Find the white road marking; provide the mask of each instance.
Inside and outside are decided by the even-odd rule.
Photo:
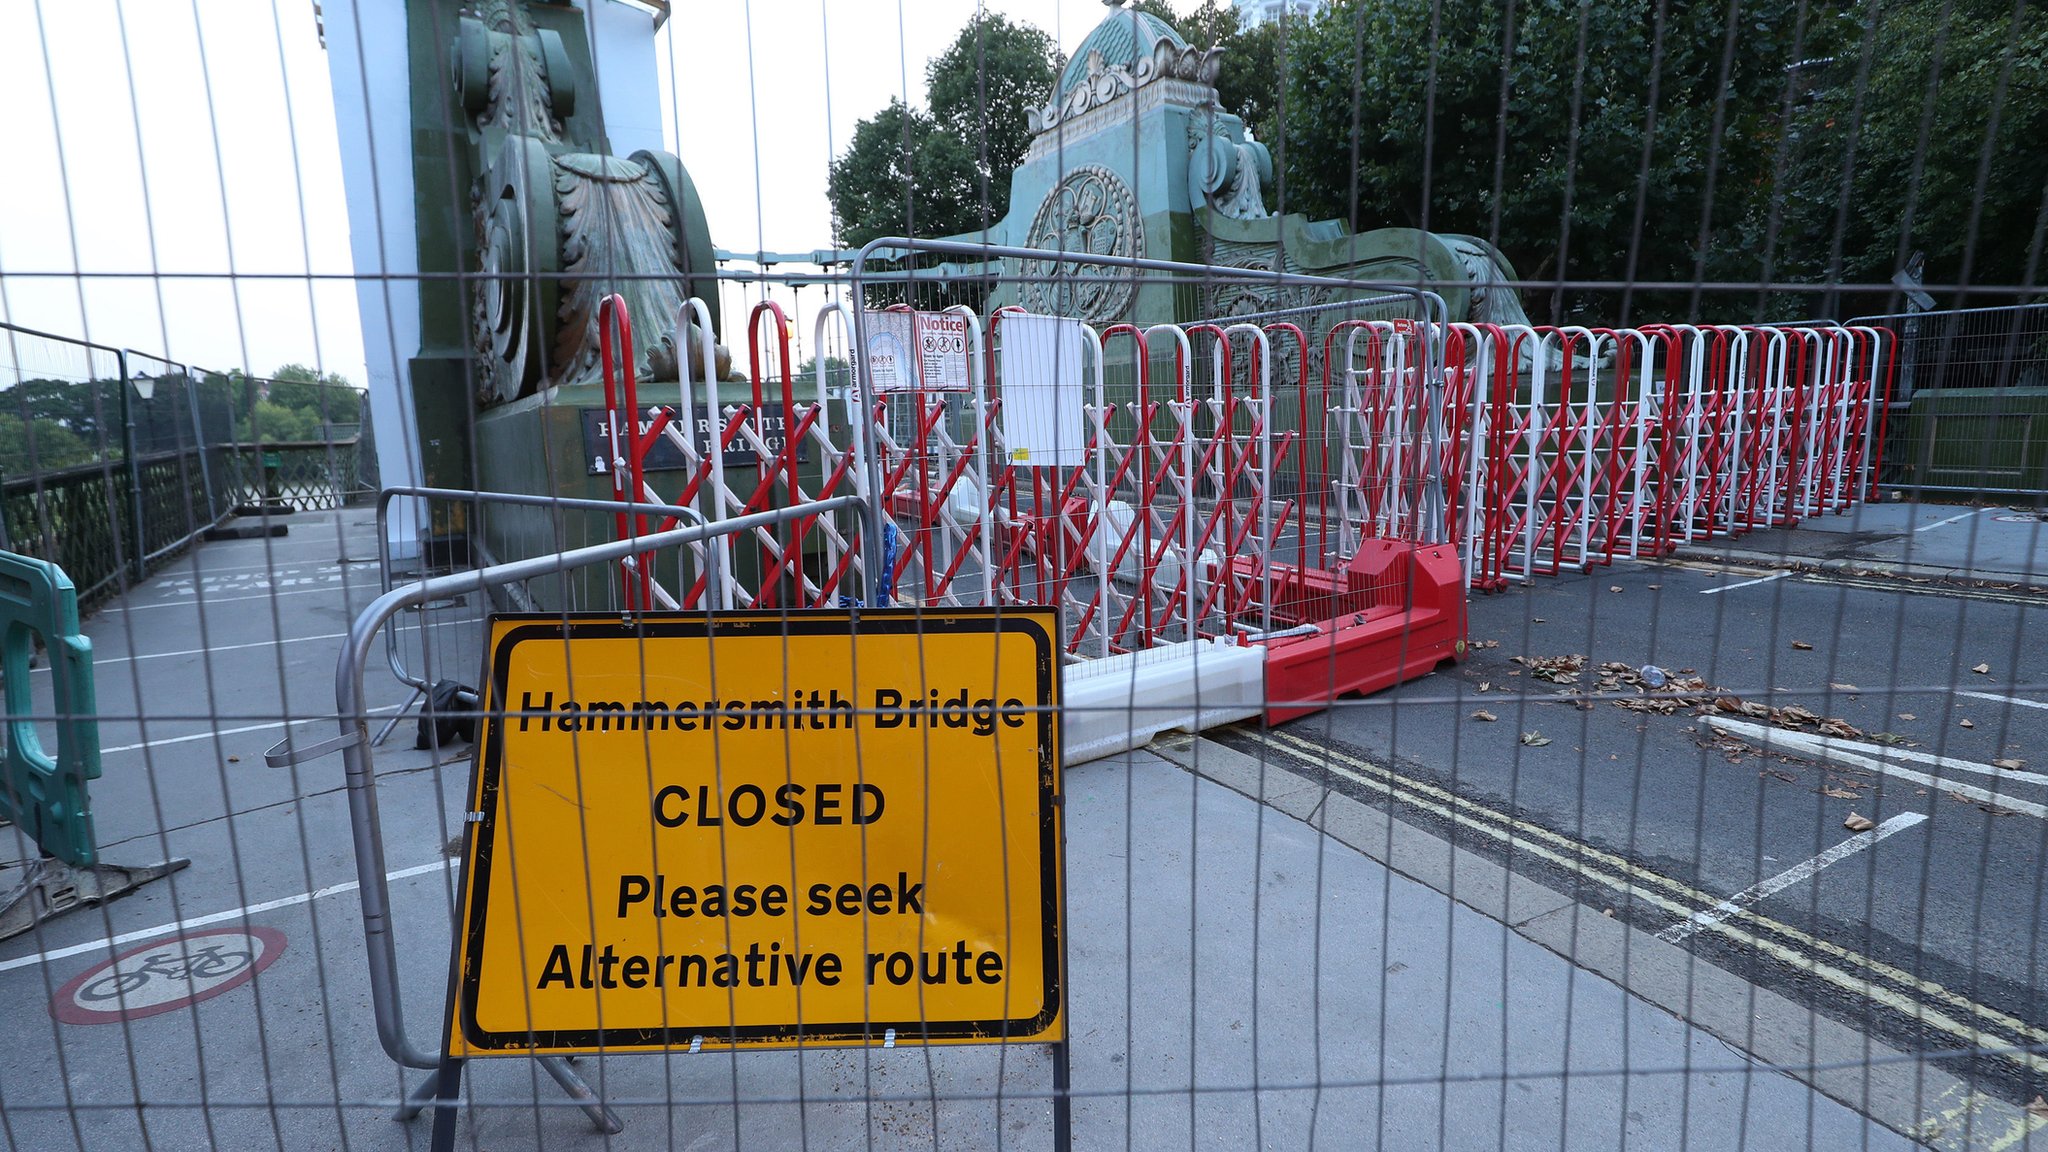
[[[1795,884],[1805,881],[1827,867],[1868,848],[1880,840],[1926,821],[1929,816],[1919,812],[1908,812],[1893,816],[1873,828],[1846,839],[1812,858],[1736,894],[1712,908],[1698,912],[1658,933],[1658,939],[1675,944],[1740,912],[1745,908]]]
[[[375,581],[361,585],[338,584],[328,587],[276,591],[261,595],[224,597],[196,596],[135,605],[111,606],[98,610],[103,613],[130,612],[156,608],[173,607],[210,606],[218,604],[251,600],[268,600],[276,597],[309,594],[332,594],[340,592],[374,593],[380,589]],[[375,597],[370,594],[364,602]]]
[[[281,728],[297,724],[315,722],[330,718],[313,715],[293,720],[263,723],[160,739],[127,745],[100,749],[103,755],[208,739],[217,736],[225,736]],[[382,713],[398,710],[409,705],[389,705],[366,710],[366,715]]]
[[[1967,512],[1913,529],[1915,533],[1920,533],[1968,519],[1979,514],[1978,509]]]
[[[349,634],[344,632],[229,645],[220,645],[209,648],[199,648],[134,656],[109,656],[94,661],[94,668],[120,663],[186,656],[286,644],[344,638]],[[40,665],[31,672],[48,673],[48,665]]]
[[[1770,750],[1811,758],[1816,757],[1864,769],[2048,821],[2048,806],[1905,767],[1893,761],[1850,749],[1863,749],[1886,754],[1890,749],[1786,731],[1724,717],[1710,718],[1709,726],[1742,737]],[[2038,774],[2014,772],[1978,764],[1974,768],[1999,780],[2034,783],[2042,780]],[[1970,762],[1936,757],[1936,768],[1959,768]]]
[[[239,919],[269,911],[308,903],[320,898],[360,889],[359,881],[349,881],[300,894],[124,933],[85,943],[0,961],[0,973],[83,954],[112,949],[126,943],[179,933],[201,926]],[[457,862],[449,859],[389,872],[385,878],[389,881],[444,870]]]
[[[1868,742],[1852,741],[1816,734],[1788,733],[1793,736],[1800,736],[1824,750],[1837,750],[1860,756],[1930,765],[1937,769],[1955,770],[1992,777],[1995,782],[2048,785],[2048,775],[2016,769],[2007,769],[1991,764]]]
[[[1956,695],[1972,698],[2039,709],[2048,710],[2048,703],[2011,696],[1977,691],[1957,690]]]
[[[1703,589],[1700,594],[1714,594],[1734,589],[1778,580],[1794,574],[1791,570],[1775,572],[1763,577],[1742,581],[1733,584]]]

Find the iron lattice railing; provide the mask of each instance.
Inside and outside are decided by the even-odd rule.
[[[233,494],[236,503],[283,503],[301,512],[338,508],[371,491],[362,481],[360,471],[360,438],[341,440],[240,445],[226,451]]]
[[[91,600],[116,586],[124,570],[132,567],[132,491],[126,464],[118,462],[90,464],[7,480],[1,490],[7,550],[53,562],[71,576],[82,602]],[[162,461],[186,454],[168,453],[139,461],[145,474],[144,523],[156,526],[159,509],[169,512],[165,499],[148,491],[163,476]],[[206,525],[191,523],[181,511],[163,518],[163,530],[184,539]]]

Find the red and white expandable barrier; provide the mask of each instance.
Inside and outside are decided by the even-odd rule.
[[[737,398],[686,370],[674,404],[642,405],[633,376],[630,326],[616,297],[600,310],[616,496],[698,508],[709,519],[850,493],[863,497],[888,539],[873,549],[849,526],[818,519],[740,539],[759,555],[736,564],[731,540],[692,548],[672,589],[641,568],[621,572],[627,607],[734,608],[830,606],[854,591],[918,606],[1055,605],[1065,618],[1069,759],[1116,752],[1161,730],[1259,716],[1280,720],[1420,675],[1464,653],[1464,591],[1666,552],[1680,543],[1843,510],[1872,489],[1891,351],[1877,329],[1656,326],[1624,330],[1344,320],[1322,332],[1320,380],[1310,369],[1311,338],[1292,322],[1092,327],[1008,308],[983,320],[970,311],[868,313],[870,346],[848,387],[832,388],[824,370],[798,394],[783,315],[772,302],[757,306],[749,321],[751,385]],[[643,465],[656,442],[671,444],[684,461],[675,492],[657,492]],[[852,314],[833,304],[818,315],[816,349],[855,345]],[[692,300],[677,318],[677,349],[695,331],[697,364],[713,363],[707,314]],[[641,535],[668,526],[621,513],[618,532]]]

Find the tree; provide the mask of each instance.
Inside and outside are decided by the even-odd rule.
[[[985,13],[968,23],[949,48],[927,67],[928,114],[894,99],[880,112],[859,122],[846,152],[831,165],[828,188],[841,246],[856,247],[876,237],[891,235],[938,237],[979,231],[1007,212],[1010,171],[1020,162],[1030,139],[1024,120],[1026,110],[1041,105],[1051,92],[1061,60],[1054,44],[1041,30]]]
[[[342,375],[321,372],[295,364],[287,364],[273,372],[265,397],[270,402],[283,408],[312,412],[316,424],[355,424],[361,422],[362,396]]]
[[[1399,225],[1493,237],[1524,279],[1667,280],[1761,278],[1756,253],[1738,237],[1757,195],[1766,189],[1780,129],[1778,112],[1800,25],[1797,0],[1758,0],[1739,9],[1739,50],[1726,53],[1728,8],[1657,0],[1521,0],[1510,27],[1501,0],[1340,0],[1315,18],[1289,27],[1283,180],[1290,209],[1344,220],[1355,229]],[[1564,311],[1626,321],[1612,299],[1558,297]],[[1533,315],[1547,311],[1539,294],[1524,291]]]
[[[1044,32],[1028,24],[1012,23],[999,14],[985,12],[973,18],[947,50],[927,66],[927,102],[938,129],[965,145],[976,161],[977,216],[990,222],[1002,219],[1008,210],[1011,171],[1021,162],[1031,138],[1026,119],[1026,111],[1044,105],[1055,83],[1063,60],[1055,42]]]
[[[2048,135],[2048,19],[2002,0],[1905,0],[1882,7],[1846,9],[1827,31],[1826,66],[1816,70],[1813,92],[1791,120],[1796,147],[1782,203],[1784,274],[1809,280],[1887,281],[1915,249],[1926,251],[1928,281],[2010,285],[2040,282],[2044,270],[2043,231],[2048,224],[2048,164],[2042,160]]]
[[[35,418],[25,421],[15,413],[0,411],[0,472],[11,478],[43,473],[94,462],[99,458],[92,444],[61,424],[47,418]]]
[[[833,205],[841,246],[852,248],[884,235],[939,237],[967,230],[978,223],[975,157],[959,140],[940,130],[931,117],[894,99],[883,111],[858,123],[848,151],[830,167],[828,195]]]

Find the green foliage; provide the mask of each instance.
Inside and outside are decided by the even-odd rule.
[[[362,421],[362,395],[351,386],[345,377],[331,373],[320,373],[299,365],[286,365],[274,371],[265,398],[273,404],[283,408],[307,411],[313,415],[316,425],[323,421],[330,424],[356,424]]]
[[[99,459],[93,443],[55,420],[39,417],[24,421],[17,413],[0,411],[0,473],[11,479],[95,462]]]
[[[1714,232],[1744,219],[1758,183],[1768,178],[1797,20],[1798,0],[1758,0],[1741,8],[1737,50],[1726,54],[1728,8],[1641,0],[1527,0],[1516,4],[1511,28],[1500,0],[1343,0],[1290,31],[1285,166],[1289,207],[1367,228],[1392,224],[1494,237],[1524,278],[1690,280],[1696,275],[1758,278],[1755,255],[1742,246],[1713,243]],[[1715,212],[1702,223],[1711,170]],[[1704,269],[1699,241],[1703,226],[1710,232]]]
[[[246,444],[320,440],[335,436],[346,437],[363,419],[363,395],[338,374],[317,372],[299,365],[287,365],[278,369],[269,380],[259,380],[235,374],[221,381],[231,393],[236,414],[233,434],[235,441]]]
[[[930,116],[894,100],[882,111],[859,122],[847,152],[831,165],[827,191],[834,208],[840,246],[857,247],[880,236],[899,235],[941,237],[979,226],[976,157],[960,140],[941,130]]]
[[[1841,232],[1838,280],[1886,281],[1914,249],[1926,251],[1928,281],[2018,284],[2041,278],[2043,211],[2048,208],[2048,18],[2037,5],[2018,10],[2005,0],[1905,0],[1885,5],[1869,25],[1871,9],[1853,6],[1821,30],[1832,61],[1814,82],[1815,90],[1790,122],[1797,145],[1783,195],[1784,271],[1802,279],[1829,279],[1836,231]],[[1867,54],[1868,78],[1859,95],[1856,76]]]
[[[238,427],[239,438],[245,443],[272,443],[322,439],[322,425],[317,411],[309,408],[289,407],[263,398],[257,402]]]
[[[985,13],[968,24],[945,53],[931,62],[927,70],[929,114],[894,100],[880,112],[859,122],[846,152],[831,164],[828,187],[841,246],[856,247],[879,236],[941,237],[978,231],[1003,216],[1008,206],[1009,177],[1029,144],[1024,111],[1045,101],[1061,63],[1055,44],[1041,30]]]
[[[996,13],[982,13],[970,21],[950,47],[927,67],[927,103],[936,126],[975,157],[976,183],[975,223],[957,231],[967,231],[1003,218],[1008,208],[1011,172],[1021,160],[1030,141],[1025,112],[1043,104],[1055,81],[1062,61],[1056,44],[1047,34],[1029,24],[1013,23]]]

